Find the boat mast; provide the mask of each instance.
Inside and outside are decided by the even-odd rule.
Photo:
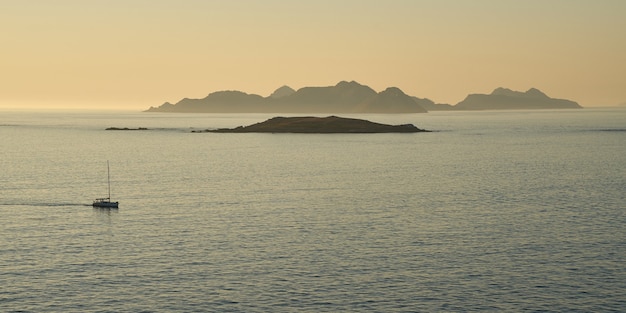
[[[110,173],[109,162],[107,159],[107,165],[108,181],[108,196],[109,202],[111,198],[110,183]]]

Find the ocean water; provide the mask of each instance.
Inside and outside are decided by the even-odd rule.
[[[581,312],[622,312],[626,310],[626,109],[585,109],[557,111],[454,112],[396,115],[356,115],[352,116],[389,124],[411,123],[435,132],[411,134],[193,134],[190,130],[245,125],[265,120],[274,115],[180,114],[154,114],[129,112],[33,111],[0,111],[0,312],[453,312],[476,311]],[[90,201],[107,195],[107,159],[111,168],[112,199],[120,202],[119,210],[93,209]],[[108,127],[148,127],[148,131],[104,131]]]

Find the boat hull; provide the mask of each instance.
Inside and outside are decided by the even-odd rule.
[[[106,208],[118,208],[118,202],[102,201],[94,201],[93,203],[93,207]]]

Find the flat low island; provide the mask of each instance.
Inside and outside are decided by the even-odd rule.
[[[360,119],[345,118],[333,116],[327,117],[275,117],[265,121],[247,126],[241,126],[230,129],[226,128],[194,132],[234,133],[406,133],[427,132],[427,130],[421,129],[411,124],[395,125],[390,125],[382,124]]]

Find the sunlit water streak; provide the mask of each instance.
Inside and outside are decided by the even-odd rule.
[[[272,117],[260,114],[238,115],[110,113],[78,112],[46,113],[2,112],[0,126],[0,216],[0,307],[1,311],[48,312],[104,312],[111,311],[182,312],[199,311],[256,312],[306,311],[315,312],[362,311],[394,312],[433,311],[622,311],[626,305],[625,237],[626,144],[626,110],[598,110],[491,112],[456,112],[403,115],[363,115],[359,117],[390,124],[412,123],[436,132],[415,134],[312,135],[292,134],[192,134],[189,130],[246,125]],[[114,201],[120,201],[120,210],[91,209],[91,201],[106,194],[106,160],[110,161]],[[103,131],[107,127],[145,127],[159,131]]]

